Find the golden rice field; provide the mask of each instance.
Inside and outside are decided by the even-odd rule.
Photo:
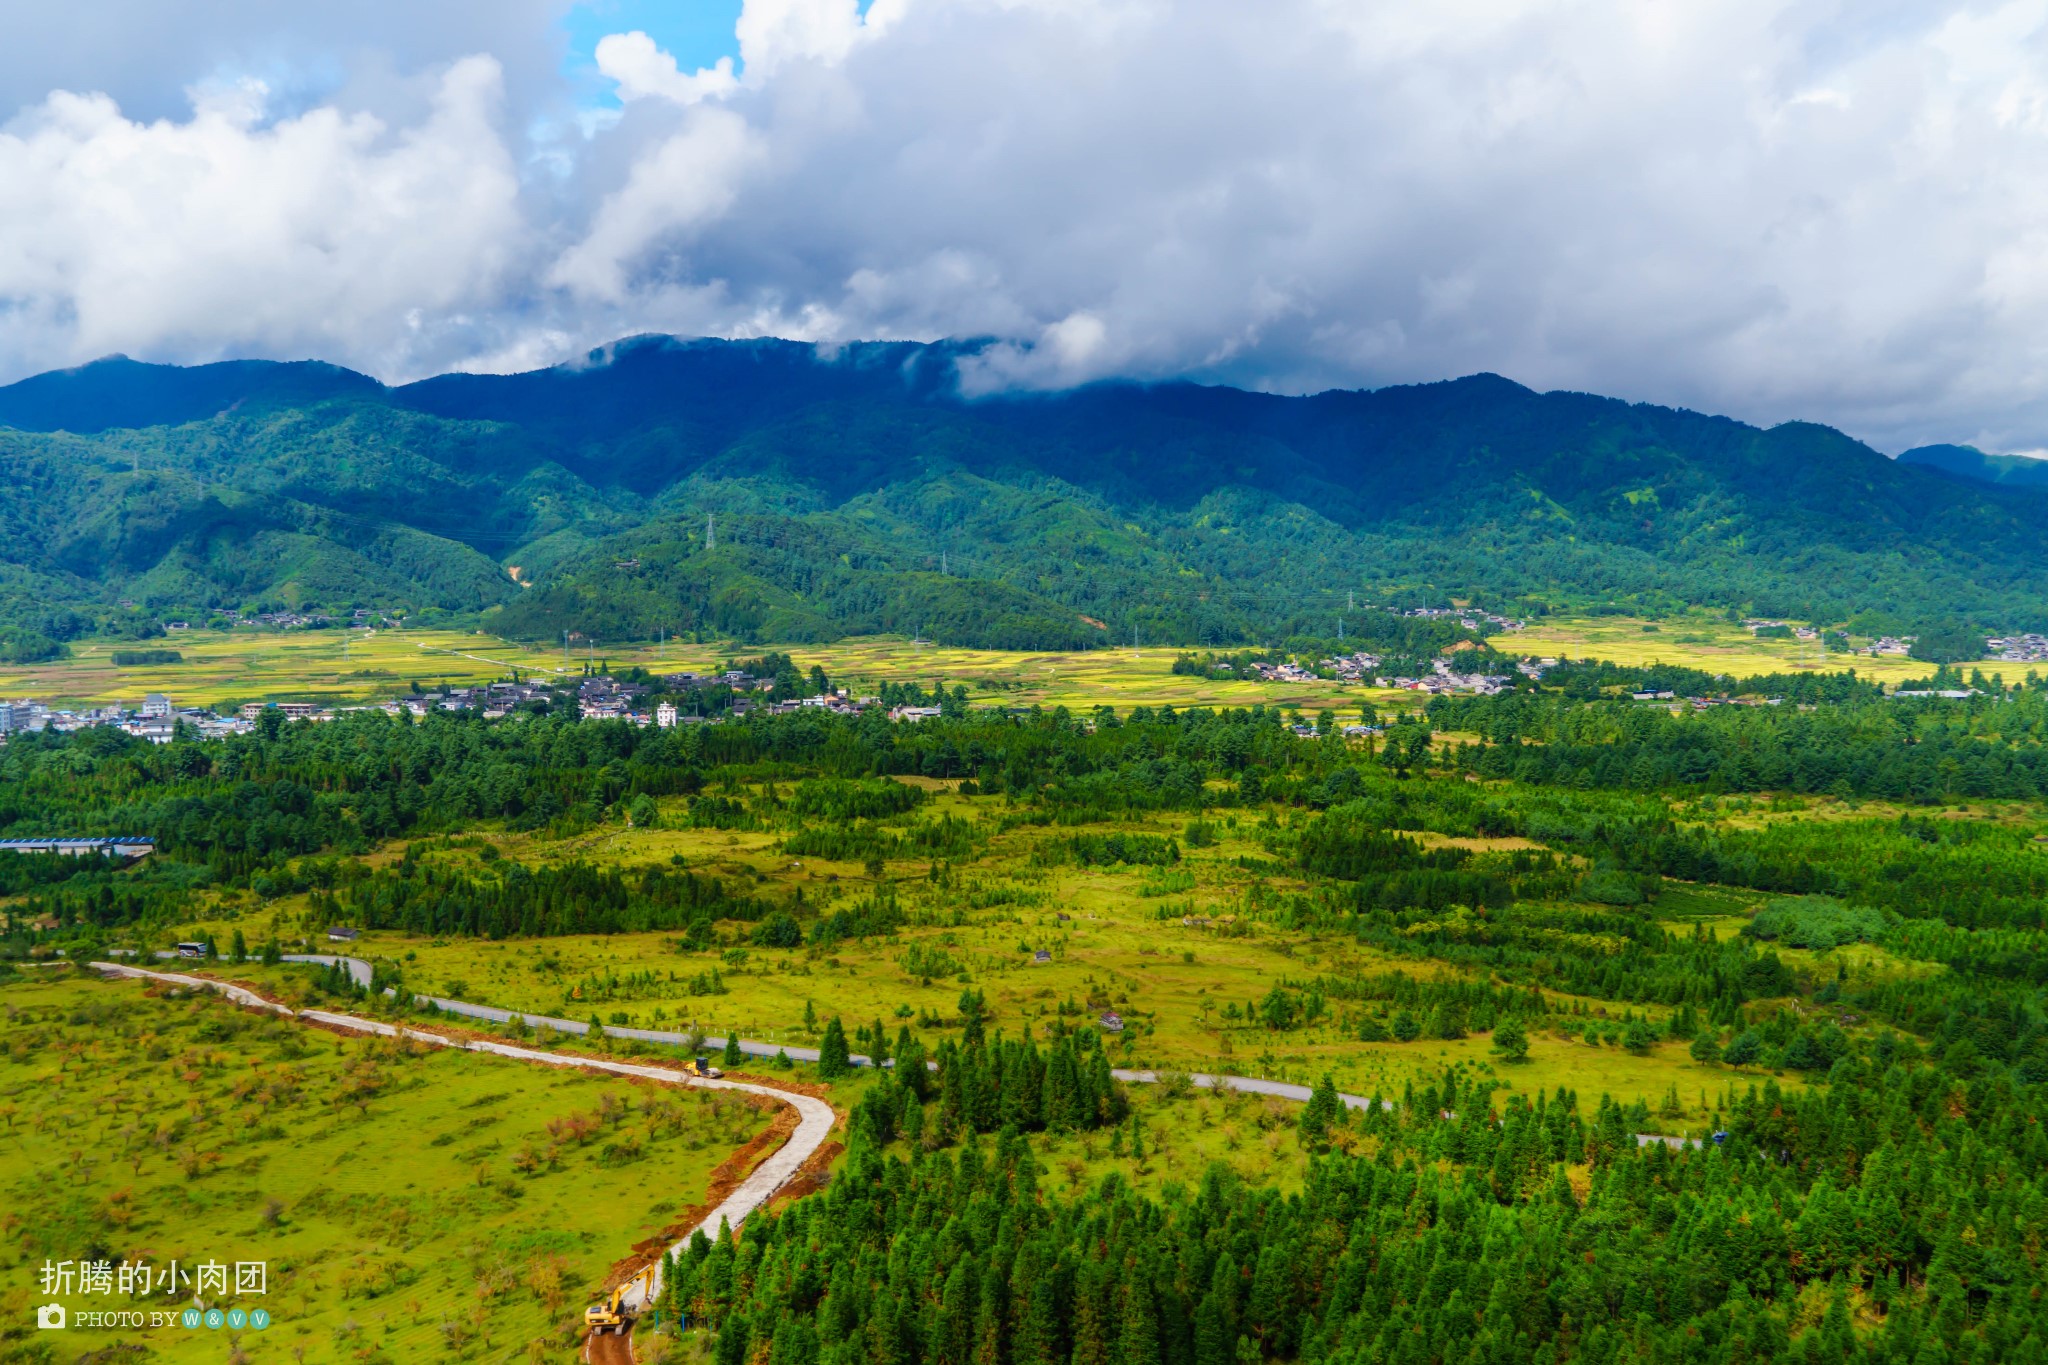
[[[185,631],[146,645],[96,639],[73,644],[71,657],[42,664],[0,667],[0,697],[31,697],[69,705],[133,704],[148,692],[163,692],[179,704],[207,705],[258,700],[300,700],[331,704],[367,702],[441,684],[474,684],[520,674],[579,676],[588,663],[662,671],[705,670],[725,660],[781,649],[804,666],[822,665],[837,683],[870,693],[884,681],[965,684],[976,704],[1095,706],[1273,706],[1342,712],[1368,700],[1381,709],[1413,702],[1411,694],[1331,683],[1279,684],[1173,675],[1174,648],[1116,648],[1075,652],[982,650],[925,644],[894,637],[862,637],[824,645],[601,645],[570,651],[449,630],[259,631]],[[1758,640],[1742,627],[1704,616],[1654,622],[1625,617],[1543,621],[1497,643],[1515,654],[1606,659],[1625,664],[1665,662],[1736,675],[1849,668],[1889,683],[1926,676],[1929,665],[1901,658],[1823,655],[1812,641]],[[177,649],[184,661],[166,666],[116,667],[114,650],[144,647]],[[2025,666],[1985,661],[1986,672],[2024,673]]]
[[[1118,649],[1069,653],[975,650],[917,644],[894,637],[863,638],[826,645],[636,645],[569,653],[455,631],[184,631],[145,646],[178,650],[182,663],[117,668],[113,651],[145,647],[122,641],[96,640],[74,643],[72,657],[35,665],[0,667],[0,697],[31,697],[75,705],[134,704],[149,692],[162,692],[182,706],[263,700],[300,700],[331,704],[371,701],[437,685],[488,682],[511,674],[580,676],[587,662],[655,671],[705,670],[719,663],[781,649],[806,668],[821,664],[838,684],[872,692],[882,681],[966,684],[977,704],[1243,706],[1261,703],[1313,710],[1400,699],[1400,693],[1327,684],[1291,685],[1197,678],[1169,672],[1175,651]]]

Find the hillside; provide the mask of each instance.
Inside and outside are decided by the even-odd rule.
[[[2028,456],[1988,454],[1968,445],[1934,445],[1907,450],[1897,458],[1900,463],[1927,467],[1959,479],[1985,484],[2048,489],[2048,460]]]
[[[1538,394],[1494,375],[1377,391],[1285,397],[1187,385],[1105,384],[1068,392],[962,400],[953,368],[967,344],[867,343],[825,355],[807,344],[636,338],[570,366],[515,376],[446,375],[395,389],[330,365],[237,362],[184,369],[114,359],[0,388],[0,622],[55,639],[103,622],[228,608],[394,606],[492,613],[496,630],[539,639],[570,631],[610,640],[692,631],[798,641],[894,630],[961,644],[1069,647],[1130,637],[1215,644],[1332,633],[1347,605],[1473,597],[1504,608],[1707,605],[1897,629],[1956,619],[2010,630],[2048,625],[2040,574],[2048,491],[1968,480],[1918,461],[1893,461],[1831,429],[1796,422],[1765,431],[1726,419],[1572,393]]]

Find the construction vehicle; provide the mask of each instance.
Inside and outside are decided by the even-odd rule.
[[[682,1065],[685,1074],[695,1077],[716,1079],[722,1077],[724,1072],[711,1064],[702,1056],[689,1059]]]
[[[658,1264],[651,1264],[637,1275],[615,1287],[603,1301],[587,1307],[585,1315],[586,1328],[593,1336],[611,1332],[621,1335],[627,1334],[650,1294]],[[642,1296],[641,1305],[629,1304],[626,1300],[628,1293],[644,1281],[649,1292]]]
[[[585,1314],[586,1329],[594,1335],[601,1335],[609,1331],[621,1334],[627,1332],[632,1315],[623,1301],[628,1287],[623,1284],[613,1290],[606,1300],[587,1307]]]

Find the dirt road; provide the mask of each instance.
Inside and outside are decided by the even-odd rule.
[[[787,1142],[766,1157],[731,1194],[667,1250],[679,1251],[698,1230],[715,1237],[722,1223],[736,1229],[775,1194],[827,1140],[835,1120],[834,1110],[821,1099],[748,1082],[695,1077],[673,1068],[579,1056],[564,1056],[486,1039],[457,1039],[419,1029],[327,1010],[294,1011],[244,988],[212,979],[150,970],[121,963],[93,962],[89,966],[109,976],[153,980],[189,988],[215,991],[238,1004],[329,1027],[487,1053],[557,1067],[576,1067],[697,1088],[733,1090],[764,1096],[795,1109],[799,1122]],[[663,1284],[658,1262],[652,1274],[634,1283],[624,1302],[637,1311],[659,1296]],[[589,1355],[591,1360],[614,1359],[631,1365],[630,1337],[606,1336],[587,1343],[594,1353],[601,1345],[607,1356]]]

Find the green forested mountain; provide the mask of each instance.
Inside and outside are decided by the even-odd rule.
[[[1070,646],[1129,636],[1212,644],[1331,632],[1347,602],[1442,601],[1453,594],[1508,608],[1699,603],[1893,629],[1956,619],[2008,630],[2048,625],[2042,576],[2048,490],[1968,481],[1921,463],[1895,462],[1831,429],[1796,422],[1765,431],[1726,419],[1569,393],[1537,394],[1493,375],[1390,390],[1285,397],[1187,385],[1104,384],[1062,393],[961,398],[954,364],[972,345],[865,344],[825,353],[806,344],[638,338],[553,370],[513,376],[449,375],[394,389],[329,365],[238,362],[184,369],[114,359],[0,388],[0,622],[59,637],[122,611],[185,615],[211,607],[401,605],[490,612],[503,633],[620,639],[694,630],[792,640],[897,630],[964,644]]]
[[[1899,463],[1925,466],[1959,479],[1988,484],[2048,489],[2048,460],[2027,456],[1987,454],[1972,446],[1944,444],[1909,449],[1898,457]]]

